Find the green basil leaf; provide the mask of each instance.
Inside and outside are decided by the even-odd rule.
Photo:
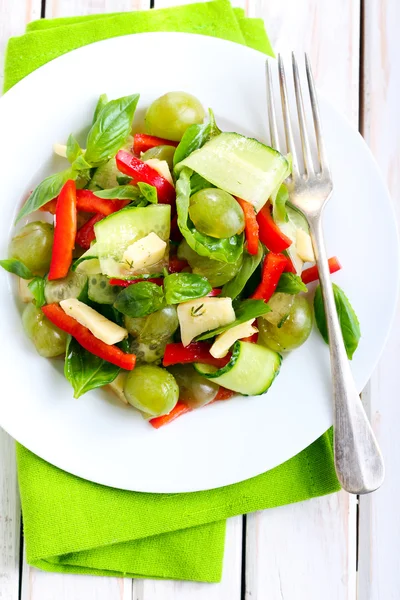
[[[235,310],[236,320],[232,323],[204,333],[197,337],[196,340],[205,340],[213,337],[247,321],[260,317],[270,311],[269,306],[262,300],[247,299],[237,304]]]
[[[211,291],[212,287],[206,278],[193,273],[175,273],[164,277],[164,287],[166,302],[168,305],[173,304],[178,304],[193,299],[204,297]]]
[[[114,306],[119,312],[127,316],[134,317],[142,317],[161,309],[164,305],[164,293],[162,288],[156,284],[144,281],[131,285],[122,291],[117,297]]]
[[[301,292],[307,292],[307,287],[299,276],[293,273],[282,273],[277,286],[276,291],[293,295],[297,294]]]
[[[79,144],[73,135],[71,134],[68,139],[67,142],[67,146],[66,150],[67,158],[70,163],[73,163],[83,152]]]
[[[155,187],[151,185],[144,182],[138,182],[138,184],[137,185],[142,195],[147,202],[153,204],[157,204],[158,200],[157,191]]]
[[[175,151],[173,159],[173,166],[175,166],[196,150],[200,148],[209,140],[213,137],[221,133],[215,122],[215,118],[212,110],[209,108],[209,121],[204,124],[195,124],[188,127]]]
[[[341,288],[333,283],[333,289],[335,302],[344,342],[348,358],[351,360],[360,340],[361,334],[359,322],[355,312],[346,296]],[[326,343],[329,344],[329,338],[328,334],[325,310],[323,302],[322,290],[320,285],[317,286],[314,298],[314,310],[317,327]]]
[[[88,163],[86,159],[83,155],[79,155],[73,162],[71,166],[71,168],[75,170],[76,171],[87,171],[91,169],[92,165]]]
[[[124,175],[117,175],[116,178],[118,185],[122,186],[125,185],[129,184],[132,180],[132,178]]]
[[[95,196],[104,199],[115,199],[140,200],[140,193],[139,189],[135,186],[131,185],[126,185],[120,186],[114,188],[96,191],[93,192]]]
[[[23,263],[17,259],[12,258],[10,259],[0,260],[0,266],[4,268],[7,271],[20,277],[24,279],[32,279],[34,276],[28,267]]]
[[[242,292],[246,284],[260,263],[264,253],[263,247],[259,242],[257,255],[251,255],[245,250],[243,254],[243,261],[240,270],[234,278],[223,286],[221,294],[224,297],[230,297],[234,299]]]
[[[96,106],[95,109],[92,122],[92,126],[94,124],[103,108],[105,107],[108,102],[108,99],[107,94],[103,93],[105,94],[101,94],[99,98]]]
[[[93,166],[97,166],[114,157],[125,141],[131,131],[134,114],[140,96],[136,94],[110,101],[103,107],[89,132],[87,139],[87,147],[85,155],[86,160]]]
[[[219,239],[200,233],[189,219],[189,205],[191,189],[190,182],[191,170],[183,167],[176,185],[176,201],[179,229],[190,247],[199,255],[205,257],[211,257],[212,259],[228,263],[235,263],[243,253],[243,234],[231,236],[230,238]]]
[[[91,390],[111,383],[117,376],[120,371],[120,368],[92,354],[80,346],[75,339],[70,337],[67,343],[64,371],[65,377],[71,384],[74,390],[74,398],[78,398],[85,393]]]
[[[40,277],[36,277],[27,285],[34,297],[35,301],[35,305],[39,308],[43,306],[47,303],[45,296],[45,292],[46,278]]]
[[[17,217],[16,222],[31,213],[37,210],[49,201],[58,196],[64,184],[71,179],[76,180],[78,173],[71,168],[64,171],[59,172],[46,178],[36,187],[27,200],[20,211]]]

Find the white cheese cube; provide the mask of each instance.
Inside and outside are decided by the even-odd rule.
[[[167,245],[158,235],[153,232],[130,245],[125,251],[123,255],[123,261],[132,269],[136,270],[158,263],[164,256]]]
[[[144,162],[158,172],[160,176],[167,180],[171,185],[174,185],[172,177],[167,161],[158,159],[154,157],[153,159],[149,159]]]
[[[252,319],[248,321],[231,328],[217,336],[210,350],[210,354],[215,358],[224,358],[233,344],[238,340],[251,336],[259,331],[252,325],[256,319]]]
[[[180,325],[182,344],[186,346],[197,336],[205,332],[233,322],[236,319],[231,298],[209,297],[204,297],[199,299],[193,300],[179,304],[177,310]]]

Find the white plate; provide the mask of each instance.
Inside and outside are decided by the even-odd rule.
[[[25,446],[56,466],[87,479],[110,486],[149,492],[172,492],[208,489],[244,480],[279,465],[309,445],[332,425],[328,350],[316,331],[305,345],[284,359],[280,375],[266,395],[252,398],[240,397],[195,411],[158,431],[151,428],[134,409],[125,408],[104,391],[94,391],[74,401],[71,387],[62,374],[62,361],[49,361],[39,357],[23,333],[19,309],[13,293],[12,277],[0,270],[0,327],[2,338],[0,353],[3,387],[0,402],[0,425]],[[42,176],[63,167],[62,160],[52,158],[52,142],[65,142],[70,132],[78,133],[89,125],[98,96],[105,91],[111,99],[139,91],[141,97],[136,123],[152,100],[169,90],[186,90],[199,97],[206,107],[212,107],[221,128],[243,132],[268,142],[264,74],[265,56],[247,47],[208,37],[170,33],[155,33],[121,37],[86,46],[52,61],[23,80],[0,100],[0,155],[2,190],[0,232],[0,256],[5,258],[14,217],[23,197]],[[360,391],[370,377],[388,335],[396,301],[398,274],[398,242],[391,203],[374,161],[360,135],[321,98],[326,143],[334,176],[335,194],[326,211],[325,222],[328,253],[339,257],[344,267],[334,280],[345,289],[361,321],[362,338],[351,367]]]

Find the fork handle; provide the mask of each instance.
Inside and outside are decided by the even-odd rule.
[[[383,458],[359,396],[351,371],[344,344],[336,308],[325,247],[322,224],[322,215],[309,218],[311,238],[318,268],[323,297],[328,329],[333,392],[334,455],[336,472],[342,487],[347,491],[354,494],[363,494],[372,492],[381,486],[384,478],[384,467]]]

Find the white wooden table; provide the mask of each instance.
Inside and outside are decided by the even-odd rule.
[[[400,486],[400,367],[400,309],[393,332],[383,356],[363,396],[386,459],[387,475],[383,488],[370,497],[355,498],[343,493],[298,504],[231,519],[228,523],[223,581],[217,585],[50,574],[29,567],[25,562],[17,486],[13,440],[0,429],[0,600],[211,600],[371,600],[398,600],[400,596],[400,519],[398,505]],[[379,164],[396,204],[397,214],[400,221],[400,0],[240,0],[235,3],[245,7],[248,15],[264,18],[274,48],[278,51],[309,51],[319,87],[364,136]],[[27,21],[44,17],[57,17],[150,8],[150,0],[0,0],[0,51],[2,55],[8,37],[23,33]],[[157,8],[180,3],[174,0],[154,0]]]

